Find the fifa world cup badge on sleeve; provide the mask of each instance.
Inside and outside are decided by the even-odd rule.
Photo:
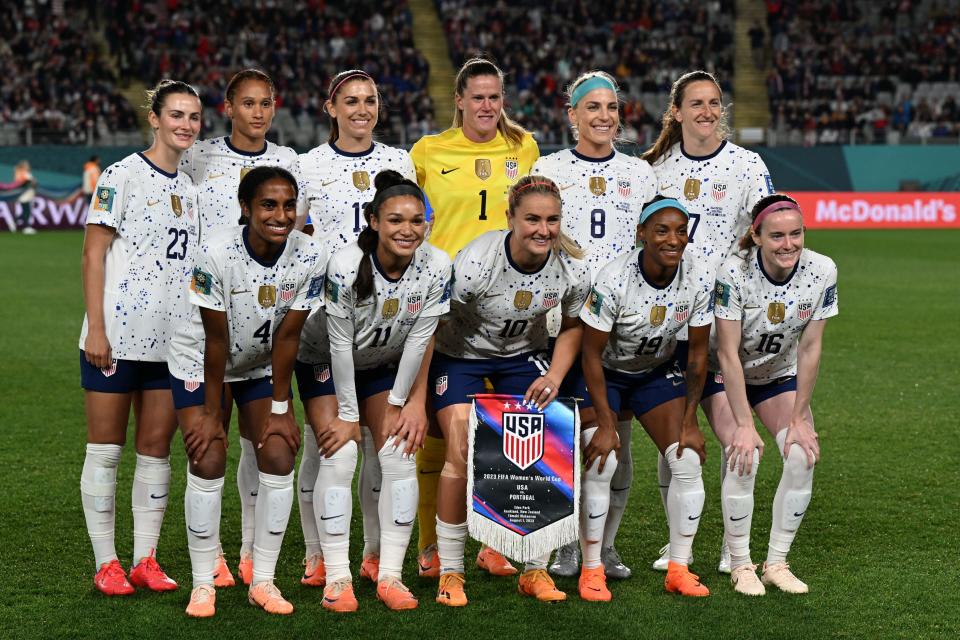
[[[307,296],[308,299],[317,298],[322,293],[323,289],[324,275],[312,277],[309,284]]]
[[[576,539],[579,519],[579,417],[575,399],[557,399],[541,411],[536,405],[524,403],[521,395],[480,394],[475,397],[470,417],[467,506],[469,531],[471,536],[519,562],[535,558]]]
[[[601,312],[604,296],[594,288],[592,288],[588,303],[588,309],[591,314],[599,316]]]
[[[93,208],[97,211],[111,212],[115,195],[115,189],[112,187],[101,187],[97,189],[97,193]]]
[[[207,295],[211,294],[212,280],[212,276],[198,267],[193,270],[191,281],[191,289],[198,294]]]
[[[730,285],[729,285],[718,280],[715,285],[714,294],[714,305],[729,306]]]

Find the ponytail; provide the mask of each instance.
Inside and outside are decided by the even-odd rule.
[[[756,223],[758,216],[772,205],[782,201],[785,205],[781,209],[795,209],[799,211],[799,206],[795,199],[785,194],[771,194],[760,199],[753,207],[750,215],[751,225],[746,234],[738,241],[738,246],[741,251],[746,252],[756,246],[753,235],[755,233],[759,234],[762,224],[758,225]],[[777,208],[772,211],[779,211],[781,208]]]
[[[683,75],[673,83],[670,94],[669,103],[662,116],[662,128],[656,142],[640,157],[652,165],[664,155],[673,145],[682,140],[681,123],[675,119],[674,108],[679,109],[682,104],[686,88],[689,84],[699,81],[708,81],[713,83],[720,94],[721,100],[723,95],[721,87],[714,76],[707,71],[697,70]],[[720,123],[718,125],[717,134],[723,140],[729,136],[729,127],[727,121],[728,114],[725,107],[721,113]]]
[[[497,65],[491,61],[481,58],[472,58],[465,62],[457,74],[455,82],[455,94],[462,97],[468,82],[472,78],[480,76],[492,76],[497,77],[501,85],[501,94],[505,96],[504,74]],[[497,124],[497,129],[507,142],[509,147],[516,148],[521,146],[524,135],[528,134],[527,130],[507,115],[505,106],[502,106]],[[461,128],[463,124],[463,111],[455,108],[453,123],[453,128]]]

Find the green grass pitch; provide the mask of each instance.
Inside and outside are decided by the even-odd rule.
[[[0,233],[0,342],[2,357],[0,543],[0,638],[240,638],[316,637],[320,638],[525,637],[540,633],[549,638],[763,638],[955,638],[960,636],[960,559],[957,445],[960,327],[960,231],[809,232],[807,245],[834,258],[839,266],[841,315],[827,327],[821,372],[813,406],[824,455],[815,477],[814,497],[790,558],[794,570],[812,589],[801,598],[774,592],[755,600],[736,596],[716,567],[721,534],[717,440],[708,436],[707,507],[694,548],[694,569],[714,593],[709,599],[684,599],[663,593],[661,575],[647,568],[668,536],[656,487],[655,450],[639,428],[634,435],[635,483],[617,547],[635,572],[631,580],[611,583],[615,600],[606,606],[578,600],[574,578],[558,581],[571,597],[560,605],[545,606],[518,596],[514,580],[490,578],[468,569],[469,607],[451,611],[433,603],[435,584],[415,578],[413,550],[405,567],[407,582],[422,602],[418,611],[396,614],[384,610],[369,583],[357,581],[361,609],[356,615],[336,616],[321,609],[319,591],[300,586],[302,540],[297,513],[292,514],[278,570],[278,584],[297,609],[291,617],[272,617],[248,605],[242,588],[219,591],[217,617],[207,621],[189,620],[183,613],[191,585],[182,509],[186,464],[178,435],[173,447],[173,485],[158,555],[164,567],[182,586],[177,592],[108,599],[92,589],[93,561],[83,521],[78,486],[85,439],[83,396],[79,387],[77,342],[82,316],[79,259],[82,237],[78,232],[50,232],[28,237]],[[781,466],[770,437],[760,472],[753,532],[753,560],[764,559],[771,504]],[[129,498],[134,462],[132,447],[126,448],[119,473],[117,543],[123,564],[129,564],[132,544]],[[239,515],[234,472],[239,446],[231,446],[223,512],[222,541],[234,567],[239,543]],[[359,562],[359,508],[355,508],[352,556]]]

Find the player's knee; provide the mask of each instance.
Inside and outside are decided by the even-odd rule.
[[[790,475],[796,484],[800,484],[812,479],[814,467],[810,465],[807,453],[802,447],[795,443],[790,447],[789,454],[784,460],[784,473]]]
[[[259,471],[267,474],[283,476],[289,474],[293,471],[295,456],[285,441],[278,438],[269,438],[257,452],[257,465]]]
[[[349,487],[352,482],[358,457],[358,451],[357,442],[349,441],[333,454],[318,460],[318,478],[322,475],[324,482],[332,485]]]
[[[414,458],[405,454],[405,449],[407,444],[406,440],[396,440],[391,436],[377,454],[380,463],[381,471],[384,477],[400,478],[415,477],[416,471],[416,464]]]
[[[196,461],[190,461],[190,473],[200,478],[209,480],[224,477],[226,468],[226,449],[220,440],[214,442],[210,445],[202,458]]]
[[[665,457],[669,465],[671,475],[675,478],[681,481],[688,481],[699,479],[702,472],[700,460],[698,454],[694,451],[688,448],[684,450],[682,456],[678,457],[677,452],[679,447],[678,443],[674,443],[667,448],[665,452]]]

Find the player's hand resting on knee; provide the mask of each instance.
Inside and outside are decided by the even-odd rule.
[[[395,427],[388,432],[388,436],[395,436],[397,442],[405,440],[406,446],[404,451],[405,455],[414,455],[422,445],[428,425],[426,413],[423,404],[409,401],[401,410]]]
[[[753,466],[753,450],[757,449],[762,458],[764,444],[753,424],[737,427],[728,454],[728,471],[736,470],[739,475],[750,474]]]
[[[183,438],[188,458],[195,464],[199,463],[204,457],[209,446],[216,440],[223,440],[226,444],[226,438],[222,424],[222,417],[204,411],[197,413],[197,419],[183,426]]]
[[[612,451],[619,450],[620,446],[619,438],[615,426],[616,422],[613,422],[614,427],[608,427],[601,424],[597,429],[592,438],[583,451],[585,468],[590,469],[595,461],[599,458],[599,465],[597,472],[602,473],[608,457]]]
[[[300,444],[300,430],[293,418],[293,414],[289,411],[283,414],[277,414],[271,413],[267,419],[264,429],[262,430],[258,448],[262,448],[269,437],[274,436],[282,438],[287,444],[295,455],[298,452]]]
[[[360,442],[360,427],[359,422],[348,422],[341,419],[337,416],[320,435],[317,440],[320,455],[324,457],[328,457],[332,456],[348,442],[352,440],[356,442]]]
[[[795,444],[801,447],[807,456],[808,462],[808,468],[813,466],[820,460],[820,451],[818,437],[811,423],[803,418],[793,418],[789,426],[784,446],[784,459],[788,459],[791,445]]]

